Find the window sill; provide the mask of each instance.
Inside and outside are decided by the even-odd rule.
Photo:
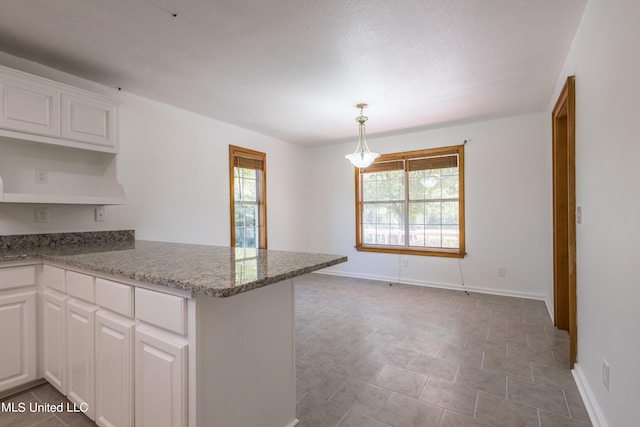
[[[356,251],[398,254],[425,256],[445,257],[452,258],[464,258],[466,254],[465,250],[457,249],[438,249],[430,248],[424,249],[400,247],[372,246],[361,246],[355,246]]]

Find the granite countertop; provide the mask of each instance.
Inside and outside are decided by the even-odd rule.
[[[64,245],[57,247],[17,248],[5,248],[0,251],[0,261],[11,261],[35,258],[118,277],[146,282],[215,297],[227,297],[298,276],[347,261],[347,256],[242,248],[238,248],[135,240],[131,242],[107,242]]]

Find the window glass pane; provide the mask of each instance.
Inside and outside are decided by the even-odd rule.
[[[404,200],[404,171],[390,171],[388,172],[367,173],[363,174],[363,201],[369,201]]]
[[[257,201],[257,180],[253,179],[243,178],[242,181],[242,199],[240,200],[247,201]]]
[[[425,177],[425,173],[424,169],[419,171],[412,171],[408,173],[409,177],[409,200],[423,200],[425,197],[425,191],[427,182]]]
[[[429,170],[425,175],[424,186],[425,184],[425,199],[442,199],[442,194],[441,177],[440,170]]]
[[[458,198],[458,178],[457,174],[453,176],[442,176],[442,198]]]
[[[362,219],[363,223],[375,223],[376,214],[376,210],[375,205],[365,204],[363,207],[363,217]]]
[[[425,213],[426,211],[426,223],[429,224],[438,224],[438,225],[442,223],[442,208],[441,210],[442,202],[430,202],[425,204],[426,206]]]
[[[363,182],[363,200],[366,201],[375,201],[376,199],[376,181],[371,179],[364,181]],[[365,177],[369,175],[373,175],[371,174],[366,174]]]
[[[441,225],[430,225],[426,227],[425,234],[425,241],[426,239],[425,246],[428,247],[441,247],[442,237]]]
[[[409,207],[409,224],[423,225],[425,224],[426,214],[425,216],[426,203],[422,202],[410,202]]]
[[[238,227],[244,227],[244,211],[242,210],[242,206],[236,203],[235,206],[234,212],[235,220],[235,226]]]
[[[364,204],[363,209],[362,238],[364,243],[379,245],[404,245],[404,203],[400,202],[388,203]]]
[[[459,230],[458,226],[444,225],[442,228],[442,247],[447,248],[459,248]]]
[[[459,202],[442,202],[442,224],[455,225],[459,224],[459,218],[458,220],[459,214],[458,208]]]
[[[409,246],[421,247],[425,247],[425,225],[410,225],[409,230],[410,235],[409,242]]]

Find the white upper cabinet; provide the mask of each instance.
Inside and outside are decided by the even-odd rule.
[[[60,106],[61,94],[59,90],[43,86],[27,80],[22,81],[10,79],[4,76],[0,80],[1,99],[0,112],[0,126],[4,128],[29,133],[57,137],[61,136]]]
[[[105,96],[4,67],[0,66],[0,136],[102,152],[118,153],[118,102]]]
[[[117,156],[119,149],[118,101],[99,94],[5,67],[0,66],[0,203],[88,204],[97,205],[124,204],[124,190],[117,180]],[[43,173],[44,179],[36,179]]]
[[[111,148],[117,151],[117,135],[116,128],[117,120],[116,118],[117,110],[115,105],[98,99],[87,96],[77,96],[66,94],[62,94],[62,137],[68,139]]]

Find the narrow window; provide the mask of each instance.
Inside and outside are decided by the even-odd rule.
[[[231,245],[236,247],[255,248],[267,249],[266,206],[266,153],[229,145],[230,191]]]
[[[356,250],[367,251],[453,257],[465,256],[464,225],[464,146],[442,148],[387,154],[380,157],[370,166],[364,169],[356,169]]]

